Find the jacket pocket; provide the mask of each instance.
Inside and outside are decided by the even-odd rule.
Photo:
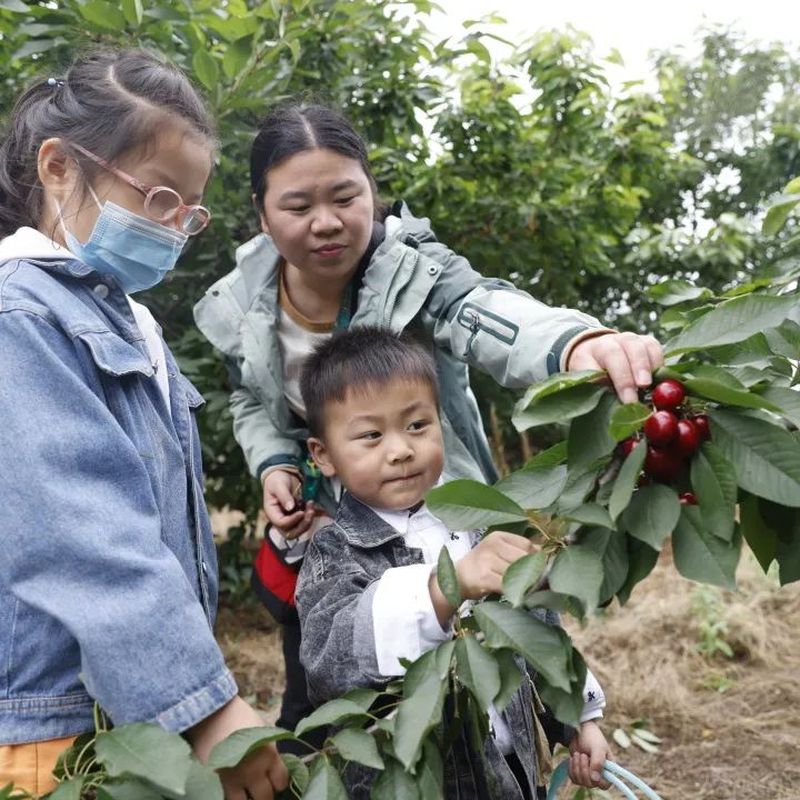
[[[189,407],[192,411],[196,411],[205,404],[205,400],[203,396],[190,380],[179,372],[177,378],[184,392]]]
[[[467,342],[463,356],[465,359],[470,355],[474,341],[477,335],[482,332],[489,334],[502,343],[511,347],[515,342],[519,334],[519,326],[511,321],[472,302],[465,302],[458,311],[457,321],[461,326],[470,330],[471,334]]]
[[[142,352],[133,345],[111,332],[103,332],[87,331],[76,335],[76,338],[86,346],[96,366],[103,372],[116,378],[137,373],[149,377],[155,375],[152,365]]]

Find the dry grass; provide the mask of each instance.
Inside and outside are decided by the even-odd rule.
[[[615,758],[644,778],[667,800],[798,800],[800,796],[800,727],[796,719],[800,716],[800,586],[778,588],[774,579],[765,577],[751,557],[743,559],[738,578],[740,591],[733,593],[698,586],[679,577],[666,551],[653,574],[636,588],[626,607],[614,606],[582,628],[571,623],[570,632],[604,686],[610,704],[604,726],[609,736],[616,726],[627,729],[640,718],[663,739],[658,753],[648,754],[634,746],[624,751],[615,745]],[[265,610],[258,608],[222,609],[218,625],[219,638],[244,694],[275,721],[283,678],[279,636]],[[723,637],[734,650],[734,658],[702,656],[697,650],[702,619],[720,618],[728,625]],[[707,601],[705,612],[692,607],[704,596]]]
[[[765,577],[751,557],[744,558],[738,574],[739,592],[733,593],[696,585],[679,577],[666,551],[653,574],[637,587],[625,608],[616,606],[583,628],[571,624],[571,634],[604,686],[610,704],[605,726],[608,733],[618,726],[627,729],[640,718],[664,740],[657,754],[648,754],[636,748],[615,748],[615,757],[647,780],[667,800],[797,800],[800,796],[800,765],[795,759],[800,747],[800,727],[796,721],[800,707],[800,638],[796,621],[800,612],[800,586],[778,587],[774,579]],[[728,631],[720,634],[735,652],[732,660],[720,654],[711,659],[697,652],[702,620],[726,622]],[[711,600],[704,611],[696,606],[703,597]]]

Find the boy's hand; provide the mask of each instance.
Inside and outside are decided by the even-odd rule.
[[[582,724],[570,743],[569,748],[571,754],[569,766],[569,777],[574,784],[589,788],[609,788],[610,784],[602,778],[603,763],[609,758],[609,745],[598,725],[593,721],[589,721]]]
[[[312,500],[302,506],[296,497],[301,485],[300,479],[295,473],[276,468],[263,479],[263,507],[269,523],[286,539],[294,539],[306,532],[311,526],[315,513],[315,505]]]
[[[502,579],[509,566],[519,559],[537,550],[538,546],[525,537],[503,531],[494,531],[489,534],[473,549],[455,564],[456,573],[462,597],[466,599],[478,599],[490,593],[502,593]]]
[[[284,790],[288,784],[288,772],[274,745],[268,744],[251,753],[236,768],[219,770],[226,800],[273,800],[274,792]],[[186,734],[198,758],[206,763],[214,746],[236,731],[244,728],[261,727],[265,724],[254,709],[238,696],[226,705],[191,729]]]

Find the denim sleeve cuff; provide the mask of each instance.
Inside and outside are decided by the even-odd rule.
[[[238,694],[238,688],[231,672],[226,669],[216,679],[195,691],[171,707],[161,712],[154,718],[148,721],[157,723],[170,732],[181,733],[197,724],[225,705]]]
[[[452,637],[451,629],[444,630],[439,623],[430,597],[429,580],[432,568],[431,564],[413,564],[386,570],[377,583],[372,605],[372,610],[376,657],[380,673],[385,676],[403,675],[405,670],[398,659],[403,658],[413,661],[424,653]],[[398,598],[404,599],[398,604]]]

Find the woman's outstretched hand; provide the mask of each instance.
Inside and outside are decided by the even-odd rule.
[[[654,337],[627,332],[624,333],[607,333],[580,341],[573,347],[567,362],[567,369],[571,371],[601,369],[606,371],[621,402],[631,403],[638,401],[638,389],[652,385],[654,371],[664,364],[663,347]]]

